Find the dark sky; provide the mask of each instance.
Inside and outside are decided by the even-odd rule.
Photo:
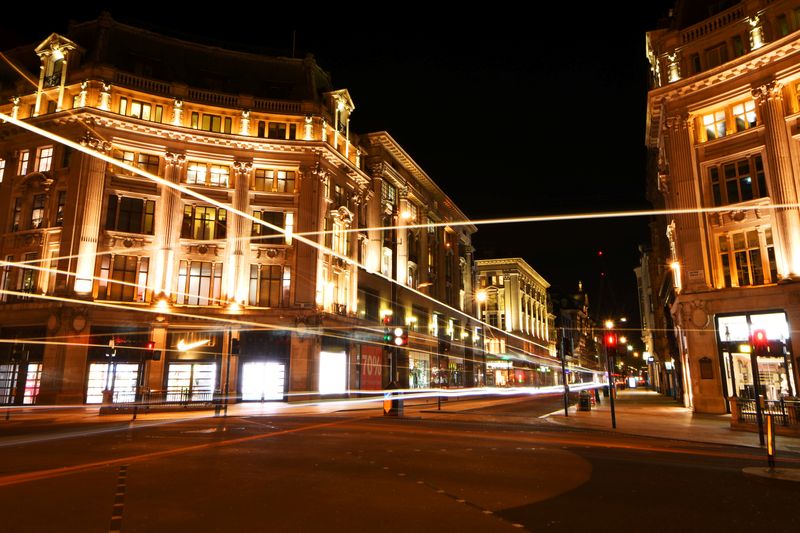
[[[620,13],[623,4],[576,2],[535,7],[536,18],[497,4],[497,13],[458,10],[436,18],[427,16],[422,5],[390,4],[397,13],[373,14],[374,8],[355,8],[336,14],[338,3],[320,7],[304,6],[305,13],[277,12],[265,3],[254,13],[237,4],[236,10],[192,13],[189,3],[160,9],[136,2],[109,9],[114,19],[192,40],[247,50],[291,54],[293,25],[296,29],[296,54],[314,53],[320,65],[331,73],[335,86],[348,88],[356,106],[351,127],[357,132],[387,130],[471,219],[646,208],[644,132],[648,66],[645,57],[645,31],[653,29],[674,3],[669,0],[654,0],[634,13]],[[481,226],[474,238],[478,257],[522,256],[557,289],[572,290],[580,279],[589,291],[591,312],[597,318],[625,315],[638,322],[634,268],[638,263],[638,244],[648,241],[647,219]],[[100,14],[100,4],[69,2],[63,8],[43,9],[34,17],[18,3],[0,22],[0,49],[42,39],[54,31],[65,31],[69,19],[88,20]]]

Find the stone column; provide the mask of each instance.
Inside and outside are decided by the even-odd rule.
[[[761,117],[765,126],[765,139],[770,197],[775,204],[797,204],[798,196],[791,160],[790,140],[785,119],[782,88],[780,83],[772,81],[764,85],[754,88],[752,93],[758,104]],[[776,256],[780,278],[797,278],[800,274],[800,218],[797,206],[786,208],[781,208],[774,211],[777,238],[780,252]]]
[[[75,293],[89,295],[92,291],[96,255],[101,226],[100,221],[103,204],[103,196],[106,167],[107,163],[103,160],[84,153],[84,173],[79,177],[83,191],[79,191],[79,198],[84,199],[81,203],[81,222],[78,255],[73,289]],[[82,145],[91,149],[106,154],[111,148],[110,143],[96,138],[87,132],[80,141]]]
[[[250,110],[244,110],[241,112],[240,135],[245,135],[245,136],[249,135],[250,114]]]
[[[37,116],[40,114],[41,102],[43,91],[44,82],[45,74],[45,64],[46,58],[50,56],[48,55],[41,56],[40,74],[37,91],[35,104],[33,116]]]
[[[162,186],[158,213],[159,229],[156,233],[158,246],[154,284],[155,294],[169,296],[172,291],[172,282],[174,277],[175,259],[175,254],[180,234],[182,211],[182,204],[179,191],[167,186]],[[184,155],[167,152],[165,156],[165,168],[164,177],[167,181],[177,184],[181,179],[186,160]]]
[[[102,83],[102,87],[100,95],[99,109],[109,111],[111,104],[111,93],[110,95],[111,88],[111,84]]]
[[[508,276],[506,288],[506,331],[513,331],[521,328],[522,321],[521,312],[521,291],[518,274],[512,273]]]
[[[65,90],[65,86],[67,77],[68,61],[68,50],[63,50],[63,67],[61,73],[61,77],[59,81],[59,87],[57,103],[56,107],[56,111],[61,111],[63,108],[63,99]]]
[[[677,209],[695,209],[701,206],[697,178],[695,174],[692,151],[693,139],[693,124],[687,115],[667,117],[665,122],[666,134],[666,147],[669,165],[669,175],[668,190],[666,195],[667,207]],[[673,216],[677,227],[677,255],[681,264],[682,288],[690,290],[700,290],[710,287],[707,278],[705,238],[703,234],[702,213],[686,213]],[[696,273],[689,277],[689,272]]]
[[[246,259],[249,254],[249,234],[248,230],[251,226],[251,221],[241,216],[233,214],[233,231],[229,232],[228,239],[230,274],[233,278],[228,284],[229,290],[228,299],[234,299],[241,304],[247,300],[248,290],[248,278],[246,274],[247,263]],[[234,164],[236,180],[233,202],[233,207],[241,212],[249,213],[249,196],[250,174],[252,170],[252,163],[248,161],[236,161]]]

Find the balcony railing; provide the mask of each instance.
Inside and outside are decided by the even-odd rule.
[[[800,429],[800,420],[798,420],[798,414],[800,411],[800,400],[794,399],[782,399],[778,400],[771,400],[763,401],[762,408],[762,415],[773,415],[776,425]],[[737,398],[731,398],[731,404],[733,415],[737,423],[748,424],[758,424],[755,399]]]
[[[738,21],[744,18],[744,6],[740,4],[723,12],[712,18],[710,18],[683,30],[681,34],[681,40],[682,44],[686,44],[692,41]]]

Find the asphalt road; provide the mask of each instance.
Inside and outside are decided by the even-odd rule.
[[[505,401],[463,414],[421,414],[422,418],[386,419],[369,410],[318,416],[277,416],[138,423],[134,430],[126,423],[85,424],[83,437],[77,424],[69,427],[70,436],[45,440],[51,433],[37,430],[25,444],[18,440],[0,448],[0,532],[28,532],[341,531],[602,531],[799,531],[798,488],[761,484],[743,476],[742,467],[763,465],[759,450],[569,430],[546,423],[518,424],[515,417],[557,409],[558,397]],[[784,464],[800,467],[800,456],[785,456]]]

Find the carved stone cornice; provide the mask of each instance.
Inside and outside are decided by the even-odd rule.
[[[783,101],[783,85],[775,79],[757,87],[754,87],[751,91],[753,97],[760,105],[772,100]]]
[[[100,139],[92,134],[91,132],[87,131],[79,141],[80,144],[93,150],[106,153],[110,151],[112,147],[111,143],[107,141]]]
[[[689,118],[689,114],[684,112],[679,114],[665,117],[663,124],[665,130],[671,130],[686,129],[692,127],[692,122]]]

